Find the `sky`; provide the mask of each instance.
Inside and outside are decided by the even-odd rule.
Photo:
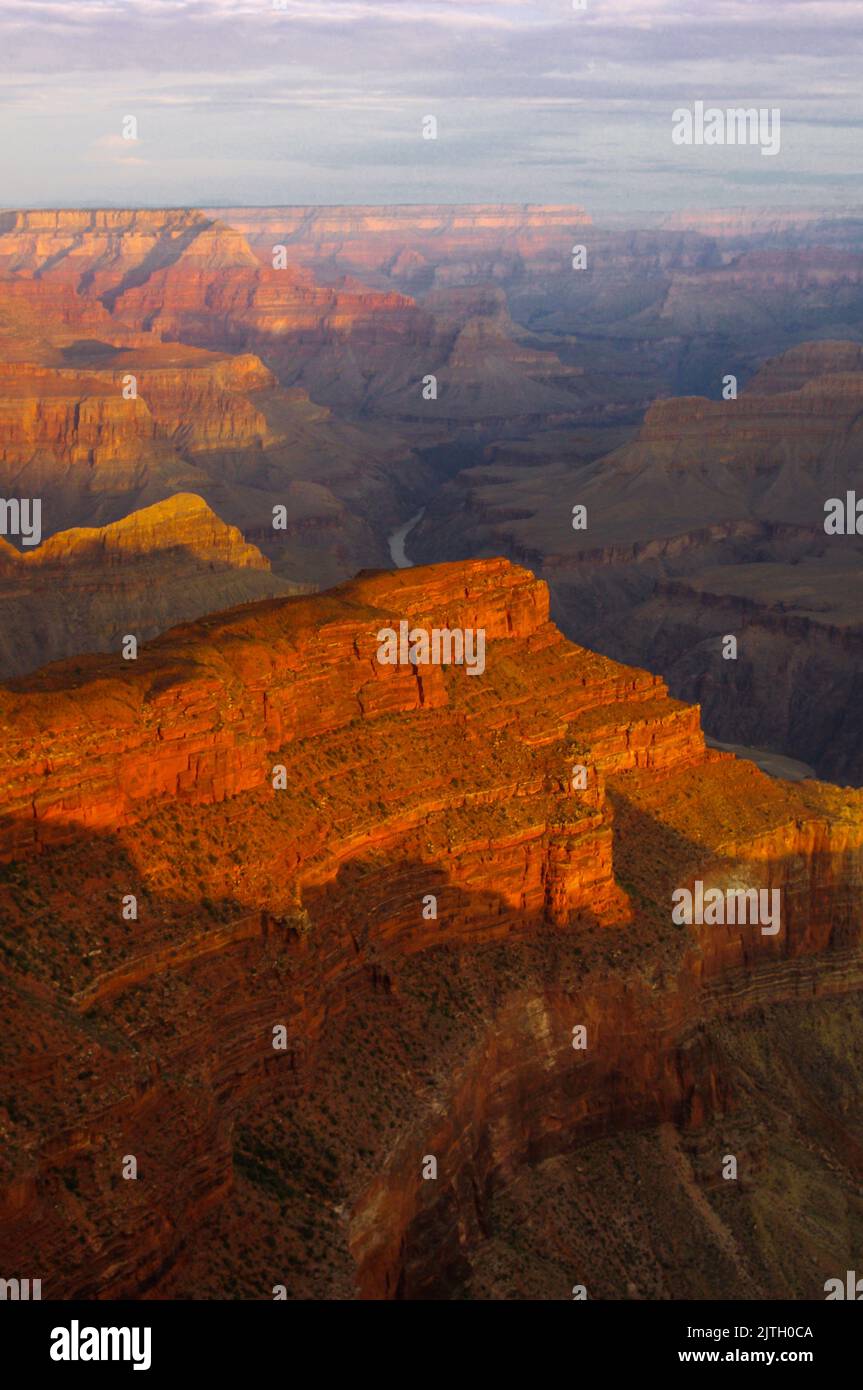
[[[863,0],[582,0],[498,0],[0,0],[0,202],[7,207],[464,202],[577,203],[595,216],[714,207],[863,206]],[[701,100],[709,106],[780,109],[782,146],[774,158],[752,145],[674,145],[672,112]],[[427,115],[437,121],[437,139],[422,138]]]

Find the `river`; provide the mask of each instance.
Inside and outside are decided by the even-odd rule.
[[[793,782],[816,778],[817,774],[814,769],[805,763],[775,752],[757,749],[741,745],[725,743],[706,736],[708,746],[722,751],[729,752],[755,763],[762,771],[776,778]]]
[[[412,567],[412,562],[408,557],[406,552],[405,543],[409,534],[422,518],[425,512],[424,507],[392,532],[388,541],[390,553],[393,563],[398,568]]]

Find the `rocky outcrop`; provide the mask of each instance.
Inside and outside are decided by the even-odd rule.
[[[521,1293],[501,1270],[507,1203],[528,1201],[525,1183],[538,1184],[532,1219],[556,1204],[552,1167],[602,1141],[619,1143],[627,1163],[660,1124],[681,1152],[701,1144],[707,1166],[724,1153],[716,1125],[746,1120],[746,1079],[727,1042],[740,1019],[751,1035],[767,1009],[797,1015],[814,993],[824,1009],[860,986],[863,807],[860,794],[770,781],[749,764],[705,749],[695,709],[670,700],[660,679],[571,645],[549,621],[546,585],[501,559],[363,575],[327,595],[270,601],[180,627],[142,648],[136,664],[98,657],[50,668],[0,693],[4,910],[0,940],[4,1065],[0,1186],[0,1248],[17,1269],[26,1252],[46,1295],[271,1297],[279,1284],[293,1297],[531,1296],[568,1297],[572,1282],[605,1283],[623,1297],[612,1222],[605,1265],[587,1264],[572,1219],[525,1260]],[[833,1220],[831,1249],[814,1223],[804,1259],[772,1248],[750,1221],[720,1237],[734,1252],[732,1284],[765,1297],[788,1280],[802,1298],[853,1238],[853,1218]],[[698,878],[779,889],[781,931],[673,925],[671,891]],[[386,666],[375,660],[378,631],[405,618],[414,626],[483,627],[488,638],[482,675],[458,666]],[[706,1237],[694,1217],[657,1227],[694,1250],[724,1222],[714,1185],[686,1176],[713,1223]],[[823,1165],[837,1195],[850,1190],[839,1156],[853,1120],[836,1107]],[[755,1153],[750,1129],[744,1190],[769,1201],[771,1152]],[[724,1262],[689,1281],[705,1297],[727,1294],[728,1266]],[[690,1263],[654,1267],[680,1297]],[[668,1169],[672,1190],[685,1190],[682,1157]]]
[[[199,629],[184,629],[148,646],[134,663],[91,659],[53,668],[0,692],[0,706],[9,720],[46,733],[32,744],[30,758],[7,765],[5,775],[5,856],[75,835],[77,827],[112,831],[136,818],[140,802],[167,796],[205,803],[263,786],[272,777],[271,755],[288,743],[343,728],[353,721],[448,705],[447,686],[441,666],[391,666],[377,662],[378,630],[404,618],[433,627],[483,627],[487,640],[537,636],[546,644],[563,644],[547,621],[547,590],[528,574],[496,561],[394,577],[360,578],[325,602],[312,600],[206,620]],[[590,712],[599,765],[626,766],[641,759],[660,763],[701,749],[694,715],[673,707],[661,708],[662,683],[645,673],[618,672],[614,665],[593,659],[584,695],[572,705]],[[616,739],[599,714],[609,699],[621,698],[646,714],[637,728]],[[124,691],[110,738],[102,703],[103,680]],[[350,621],[358,607],[370,610],[365,622]],[[79,755],[82,747],[93,750],[84,763]]]
[[[106,526],[55,533],[38,547],[20,551],[0,540],[0,597],[5,615],[0,642],[0,680],[20,675],[51,661],[83,652],[119,651],[126,633],[145,640],[181,621],[193,619],[215,608],[304,589],[272,575],[268,561],[256,547],[245,542],[238,529],[225,525],[199,496],[178,494]]]

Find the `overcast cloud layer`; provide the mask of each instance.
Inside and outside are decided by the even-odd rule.
[[[227,204],[456,201],[579,202],[596,216],[633,210],[728,206],[845,206],[863,203],[863,0],[587,0],[583,12],[569,0],[285,0],[281,9],[271,0],[0,0],[0,198],[5,206]],[[781,152],[764,158],[757,147],[682,147],[671,144],[671,112],[698,99],[717,106],[780,107]],[[438,140],[422,139],[422,118],[436,116]],[[139,139],[123,140],[123,120],[135,116]]]

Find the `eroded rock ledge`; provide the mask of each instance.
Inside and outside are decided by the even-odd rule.
[[[104,656],[59,663],[0,691],[2,1046],[0,1244],[5,1260],[42,1278],[45,1296],[270,1296],[278,1283],[296,1297],[445,1297],[467,1288],[495,1242],[500,1201],[583,1145],[671,1126],[679,1144],[700,1144],[712,1163],[716,1123],[748,1113],[750,1085],[722,1039],[742,1020],[757,1034],[768,1011],[831,1003],[860,989],[863,795],[820,784],[772,782],[750,764],[705,748],[696,708],[671,701],[661,680],[570,644],[548,620],[547,587],[523,569],[496,559],[364,575],[323,595],[265,601],[177,628],[141,648],[137,663]],[[783,928],[672,926],[671,891],[696,879],[779,888]],[[454,667],[384,667],[375,660],[377,630],[407,617],[416,625],[486,628],[484,675]],[[742,1286],[766,1296],[791,1281],[800,1297],[853,1233],[851,1216],[838,1236],[833,1218],[779,1268],[768,1236],[732,1234]],[[812,1156],[853,1206],[855,1119],[836,1105],[823,1151]],[[562,1226],[534,1256],[542,1296],[569,1296],[541,1274],[554,1254],[575,1283],[577,1239]],[[749,1191],[770,1192],[769,1158],[750,1144]],[[425,1155],[438,1158],[438,1179],[422,1179]],[[126,1155],[139,1161],[136,1181],[120,1176]],[[574,1026],[587,1027],[588,1049],[572,1048]],[[285,767],[285,790],[273,789],[273,766]],[[133,894],[137,918],[121,911]]]

